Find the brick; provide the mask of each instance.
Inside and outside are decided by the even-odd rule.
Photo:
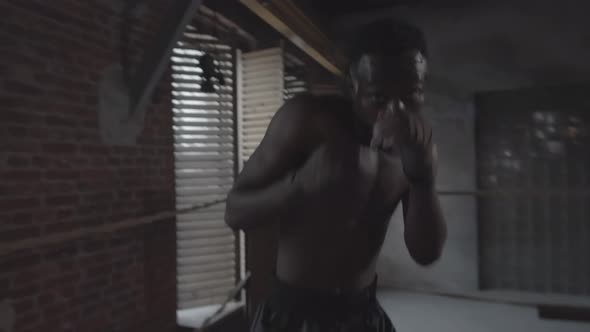
[[[47,249],[43,256],[44,256],[45,261],[49,262],[51,261],[65,259],[70,259],[76,257],[78,253],[78,247],[74,244],[69,244]]]
[[[22,315],[23,313],[32,311],[35,307],[35,301],[31,298],[27,298],[25,299],[21,299],[13,302],[12,306],[15,311],[17,315]]]
[[[109,150],[106,146],[102,145],[82,145],[81,147],[80,145],[80,150],[82,153],[89,154],[98,154],[103,155],[101,154],[106,154],[110,151]]]
[[[29,285],[23,286],[16,288],[16,287],[10,290],[9,295],[12,298],[21,298],[31,296],[33,296],[39,292],[40,288],[38,284],[31,284]]]
[[[111,274],[110,273],[114,270],[111,264],[103,264],[105,265],[100,265],[88,268],[86,273],[91,276],[94,275],[101,275],[99,276]]]
[[[35,95],[37,96],[44,91],[38,86],[25,83],[16,81],[6,81],[3,86],[5,92],[12,94]]]
[[[41,189],[45,195],[49,196],[45,198],[45,203],[51,205],[61,205],[76,204],[78,201],[78,197],[74,195],[76,191],[76,186],[74,181],[62,181],[56,182],[50,181],[52,182],[45,182],[41,184]]]
[[[86,255],[82,255],[84,256],[79,259],[79,264],[81,268],[91,266],[108,262],[112,259],[111,254],[107,251],[98,251],[100,252],[93,253]]]
[[[57,195],[59,196],[55,196],[45,197],[45,203],[49,206],[68,206],[75,205],[79,202],[79,198],[77,196],[73,195]]]
[[[16,331],[20,331],[26,328],[39,323],[41,320],[41,316],[39,312],[32,312],[21,315],[17,315],[15,321],[15,325],[14,327]]]
[[[75,213],[74,212],[73,208],[59,208],[56,213],[56,217],[58,220],[67,219],[73,217]]]
[[[69,299],[73,298],[77,296],[78,292],[75,285],[69,284],[64,286],[58,287],[54,289],[55,294],[62,298],[63,299]]]
[[[79,223],[75,221],[65,221],[61,222],[54,222],[45,226],[44,227],[44,233],[48,235],[52,234],[61,233],[65,233],[73,231],[79,229],[80,227]]]
[[[56,297],[52,290],[48,292],[42,293],[38,295],[37,300],[38,304],[42,307],[45,307],[55,302],[56,301]]]
[[[90,253],[97,252],[106,248],[106,244],[105,241],[101,240],[90,240],[92,241],[88,241],[81,246],[84,253]]]
[[[12,271],[16,269],[24,269],[29,267],[34,266],[40,262],[40,255],[35,253],[27,252],[22,252],[20,253],[12,254],[8,256],[0,256],[0,271]]]
[[[107,6],[97,6],[73,0],[65,0],[57,7],[45,2],[22,2],[0,3],[0,9],[9,15],[0,24],[0,45],[0,56],[11,65],[0,64],[2,94],[0,98],[0,148],[4,157],[0,162],[5,167],[0,173],[0,198],[33,197],[40,200],[41,206],[29,211],[2,212],[1,218],[7,226],[3,230],[26,229],[20,227],[38,225],[45,231],[66,232],[72,228],[117,221],[115,216],[132,216],[146,214],[144,202],[133,196],[134,192],[151,188],[160,194],[150,196],[174,207],[174,190],[160,190],[174,184],[174,173],[171,110],[169,101],[170,79],[165,77],[157,90],[160,104],[150,107],[141,146],[115,147],[100,142],[96,112],[97,94],[96,86],[106,65],[119,57],[117,46],[107,36],[117,31],[112,22],[119,15]],[[113,246],[109,243],[111,236],[93,236],[94,242],[83,238],[66,245],[35,248],[42,256],[31,250],[0,257],[0,295],[19,295],[19,308],[41,316],[41,320],[32,318],[30,324],[17,327],[16,331],[138,331],[145,327],[154,330],[164,326],[174,329],[174,289],[170,289],[170,297],[145,297],[143,242],[134,231],[119,238],[122,244]],[[143,45],[159,25],[144,21],[156,16],[150,8],[140,22],[134,23],[132,58],[137,62],[143,54]],[[81,272],[81,279],[71,286],[77,289],[83,283],[92,283],[100,289],[76,294],[66,284],[50,290],[42,285],[60,277]],[[157,301],[150,307],[162,309],[166,318],[158,320],[158,324],[144,323],[147,301]],[[111,276],[114,272],[131,291],[111,287]],[[170,273],[158,272],[162,286],[174,281],[173,267]],[[81,321],[80,305],[86,305],[88,321]],[[114,299],[121,299],[117,305],[129,312],[112,311]],[[36,271],[39,279],[23,277],[27,271]],[[174,260],[174,245],[155,248],[170,251]],[[12,284],[17,274],[22,281],[16,288]],[[119,188],[126,188],[128,193],[119,198]],[[34,291],[33,308],[28,294]],[[26,49],[21,48],[21,40],[27,40]],[[57,298],[53,291],[66,294]],[[166,154],[158,155],[159,149],[166,150]],[[46,312],[54,314],[55,318],[47,317]],[[99,169],[86,173],[86,169]],[[75,202],[79,197],[81,207]]]
[[[6,230],[0,231],[0,241],[5,242],[15,242],[27,239],[34,238],[39,236],[41,232],[39,226],[22,226],[17,228]]]
[[[78,148],[77,144],[67,143],[47,143],[42,146],[43,151],[48,152],[54,154],[70,154],[78,152]]]
[[[4,196],[10,199],[14,199],[15,196],[28,197],[34,195],[38,193],[36,184],[31,181],[21,183],[0,183],[0,196]]]
[[[9,216],[11,217],[6,217],[6,220],[10,220],[10,223],[14,225],[27,225],[31,224],[33,220],[32,218],[32,214],[28,212],[18,212],[11,215]]]
[[[76,126],[78,122],[77,119],[71,118],[73,117],[68,117],[56,115],[46,115],[44,119],[44,123],[49,126],[60,126],[71,127]]]
[[[46,288],[52,288],[56,287],[69,285],[78,281],[82,278],[79,272],[71,272],[73,273],[68,273],[55,277],[49,277],[45,280],[43,282],[43,287]]]
[[[7,276],[1,276],[0,274],[0,298],[8,298],[8,293],[9,291],[12,287],[12,279]],[[0,271],[4,273],[8,273],[11,271]]]
[[[44,178],[48,179],[49,180],[70,180],[79,178],[80,174],[81,173],[75,170],[61,169],[63,170],[49,170],[44,173]]]
[[[77,221],[82,227],[96,227],[104,224],[105,222],[105,218],[103,215],[108,213],[109,212],[100,211],[98,216],[90,216],[78,218]]]
[[[41,275],[39,273],[38,265],[36,266],[20,270],[19,272],[14,275],[13,279],[13,283],[15,287],[19,287],[24,286],[38,282],[41,278]]]
[[[24,168],[30,166],[31,162],[31,158],[30,156],[18,155],[11,155],[6,158],[6,162],[7,166],[17,168]]]
[[[39,207],[41,203],[40,199],[36,197],[24,197],[20,198],[4,198],[0,199],[0,209],[4,212],[8,212],[21,210],[26,209],[33,209]]]
[[[79,296],[85,296],[96,297],[95,292],[106,289],[110,284],[110,278],[106,275],[90,275],[85,278],[93,278],[82,282],[79,285]]]
[[[0,178],[4,183],[8,182],[13,183],[11,182],[34,181],[39,181],[41,178],[41,172],[37,170],[7,170],[9,171],[0,172]]]
[[[8,110],[4,109],[0,114],[0,123],[5,124],[9,123],[16,124],[30,124],[35,123],[40,116],[26,112],[22,110]]]

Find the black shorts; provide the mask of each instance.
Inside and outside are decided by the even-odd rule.
[[[257,332],[395,332],[394,326],[376,299],[376,280],[366,289],[354,293],[324,292],[293,287],[276,280],[276,285],[270,298],[258,307],[250,332]]]

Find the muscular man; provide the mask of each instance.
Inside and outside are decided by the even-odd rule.
[[[404,237],[407,249],[418,264],[428,265],[439,258],[446,236],[446,229],[434,185],[436,153],[431,140],[432,133],[420,110],[424,100],[423,86],[427,68],[425,41],[420,30],[406,23],[388,20],[370,24],[362,30],[349,64],[350,98],[303,96],[292,99],[279,109],[270,124],[263,140],[244,167],[227,199],[226,222],[231,228],[247,230],[275,223],[280,223],[280,235],[276,268],[276,283],[273,294],[258,310],[252,328],[252,332],[283,331],[334,331],[361,332],[394,331],[393,325],[375,299],[376,259],[382,245],[391,216],[401,200],[404,214]]]

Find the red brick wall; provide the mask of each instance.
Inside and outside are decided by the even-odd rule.
[[[120,15],[109,6],[124,1],[32,0],[0,0],[0,143],[0,243],[7,244],[120,221],[124,219],[174,208],[174,191],[172,117],[168,74],[161,84],[146,118],[145,126],[137,145],[130,147],[112,147],[100,142],[98,126],[98,84],[102,69],[119,60],[119,31]],[[0,251],[0,300],[7,299],[16,311],[16,331],[171,331],[175,324],[175,229],[172,221],[146,226],[8,253]],[[143,16],[133,24],[133,48],[140,51],[151,40],[164,15],[161,9],[168,2],[160,0],[149,0]]]

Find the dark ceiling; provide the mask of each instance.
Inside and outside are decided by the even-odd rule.
[[[390,7],[400,5],[415,5],[423,2],[426,0],[348,0],[293,0],[298,4],[305,9],[314,11],[319,15],[325,18],[358,12]]]

